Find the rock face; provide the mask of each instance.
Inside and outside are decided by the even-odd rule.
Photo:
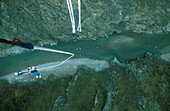
[[[81,0],[82,14],[82,32],[80,33],[72,34],[70,18],[67,6],[66,0],[21,0],[23,1],[17,0],[0,0],[0,29],[1,37],[11,40],[12,38],[16,37],[29,42],[37,43],[41,44],[52,43],[56,44],[58,40],[66,40],[86,38],[91,39],[96,39],[99,37],[106,37],[114,32],[129,32],[133,31],[133,32],[156,33],[168,33],[170,30],[170,7],[169,9],[170,4],[169,0],[154,0],[150,1],[146,0],[134,0],[136,1],[128,0]],[[77,28],[78,20],[78,9],[77,0],[72,0],[76,25]],[[0,47],[2,48],[2,44]]]
[[[115,59],[111,61],[110,68],[104,71],[96,72],[86,67],[80,67],[76,73],[76,74],[69,83],[69,84],[66,90],[66,95],[67,101],[63,107],[62,111],[68,110],[73,111],[80,111],[78,110],[87,111],[117,111],[133,111],[137,110],[142,111],[153,110],[155,111],[168,110],[169,106],[168,105],[168,89],[169,85],[168,81],[169,81],[168,77],[170,64],[154,56],[150,53],[146,53],[144,58],[139,58],[136,60],[126,64],[125,66],[119,65]]]
[[[168,111],[170,107],[168,102],[169,96],[169,81],[170,63],[162,60],[152,55],[151,53],[148,53],[143,57],[135,60],[125,64],[119,63],[117,59],[112,60],[110,64],[110,68],[95,72],[97,71],[81,65],[74,76],[54,78],[56,77],[49,78],[45,81],[40,79],[35,82],[25,83],[15,83],[10,85],[7,81],[1,81],[0,90],[1,99],[0,100],[0,107],[3,111],[10,110],[36,110],[68,111]],[[5,97],[9,97],[8,99]]]
[[[67,94],[66,92],[67,100],[67,105],[62,109],[66,111],[68,110],[73,111],[78,111],[82,109],[84,111],[91,111],[89,110],[96,111],[101,111],[104,106],[104,105],[106,98],[106,90],[104,90],[99,82],[99,77],[100,79],[103,73],[104,75],[104,71],[96,73],[94,70],[89,69],[85,67],[79,68],[76,74],[72,80],[73,81],[70,81],[67,90],[66,88]]]

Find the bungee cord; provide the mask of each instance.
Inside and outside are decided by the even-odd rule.
[[[65,54],[70,55],[72,55],[60,63],[56,65],[46,67],[45,69],[56,67],[62,65],[63,64],[74,56],[74,54],[72,53],[63,51],[52,49],[42,47],[34,46],[35,51],[36,50],[40,50],[52,52]],[[39,70],[41,70],[45,68],[39,68]]]
[[[67,0],[68,9],[70,14],[70,16],[72,27],[72,33],[75,33],[75,23],[73,11],[72,4],[71,0]]]
[[[73,9],[72,5],[72,1],[71,0],[67,0],[68,10],[69,10],[70,18],[72,26],[72,33],[73,33],[77,32],[75,30],[75,22]],[[77,31],[81,32],[82,31],[81,26],[81,4],[80,0],[78,0],[78,5],[79,17],[79,21],[77,29]]]
[[[79,16],[79,22],[78,26],[77,31],[81,32],[81,4],[80,0],[78,0],[78,4]]]

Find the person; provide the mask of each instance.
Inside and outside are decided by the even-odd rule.
[[[34,76],[36,76],[36,78],[41,78],[41,77],[40,73],[39,75],[37,70],[36,67],[28,66],[28,70],[27,73],[33,73]]]

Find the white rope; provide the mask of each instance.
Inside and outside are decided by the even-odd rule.
[[[73,10],[72,4],[71,0],[67,0],[68,9],[70,14],[70,16],[72,27],[72,32],[75,33],[75,22]],[[79,21],[77,29],[77,31],[81,32],[82,31],[81,28],[81,4],[80,0],[78,0],[78,5],[79,17]]]
[[[40,50],[53,52],[66,54],[70,55],[72,55],[60,63],[56,65],[46,67],[45,69],[50,68],[56,67],[61,65],[65,63],[67,61],[75,55],[72,53],[63,51],[51,49],[42,47],[34,46],[35,51],[36,50]],[[43,69],[45,68],[39,68],[39,70]]]
[[[79,16],[79,22],[78,26],[77,31],[81,32],[81,4],[80,0],[78,0],[78,4]]]
[[[69,8],[70,17],[72,25],[72,32],[75,33],[75,23],[73,11],[72,4],[71,0],[67,0],[68,10]]]

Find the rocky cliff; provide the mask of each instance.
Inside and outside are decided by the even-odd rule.
[[[141,33],[141,32],[150,34],[155,33],[168,33],[170,30],[170,7],[169,9],[170,4],[169,0],[154,0],[150,1],[146,0],[100,0],[82,0],[81,2],[82,14],[81,12],[82,20],[82,33],[76,32],[76,34],[72,34],[72,30],[70,18],[69,13],[67,6],[66,0],[0,0],[0,28],[1,38],[5,38],[10,40],[15,37],[20,38],[23,40],[30,42],[42,44],[47,43],[52,43],[56,44],[58,40],[68,40],[85,38],[92,39],[96,39],[100,37],[108,37],[108,35],[113,33],[128,32],[137,32]],[[72,0],[76,25],[76,28],[78,23],[78,9],[77,0]],[[0,45],[1,49],[2,47],[1,43]]]
[[[5,81],[1,81],[0,89],[0,109],[4,111],[14,110],[21,111],[19,110],[37,111],[41,110],[42,111],[98,111],[160,111],[169,111],[170,107],[168,100],[170,95],[169,94],[169,81],[170,63],[164,61],[159,58],[154,56],[150,53],[146,53],[144,57],[139,58],[133,61],[125,63],[120,63],[115,59],[110,61],[110,67],[102,71],[97,71],[81,65],[74,76],[70,76],[55,78],[52,73],[46,81],[41,79],[28,83],[22,82],[18,82],[11,84]]]

